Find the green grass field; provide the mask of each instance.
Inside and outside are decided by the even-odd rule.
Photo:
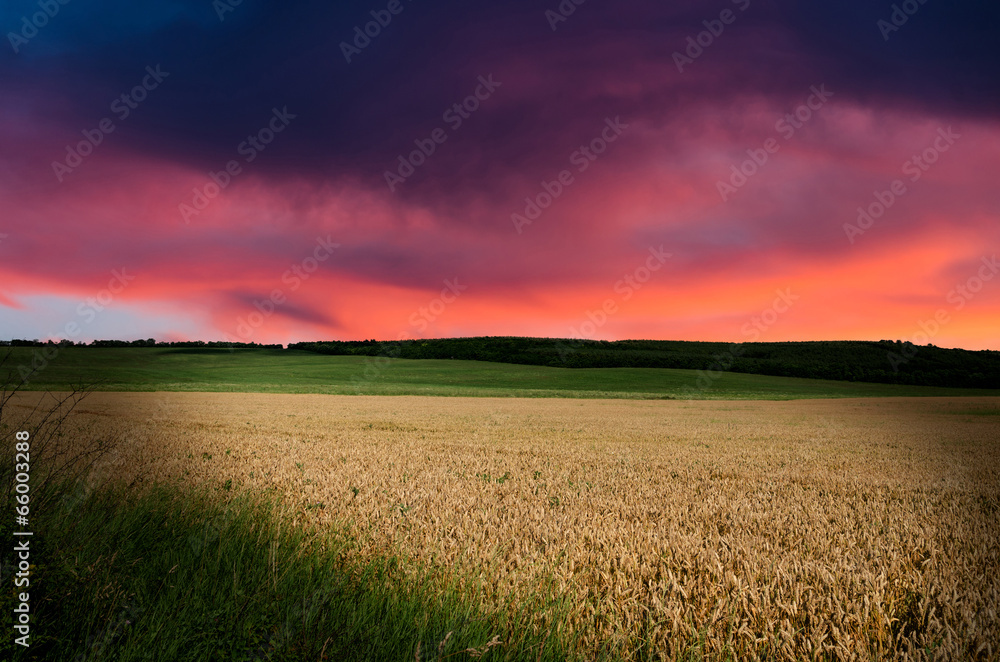
[[[69,480],[32,493],[36,515],[33,519],[31,594],[34,598],[30,647],[15,646],[13,635],[0,642],[0,659],[21,661],[98,662],[234,662],[342,660],[360,661],[474,659],[468,648],[483,654],[502,639],[502,649],[486,658],[529,662],[583,659],[572,652],[573,638],[548,631],[529,633],[524,625],[533,608],[547,610],[556,625],[562,617],[561,604],[542,598],[520,612],[485,612],[473,606],[475,594],[433,574],[418,580],[404,578],[401,557],[384,555],[360,560],[350,552],[355,540],[350,531],[334,527],[322,532],[279,524],[279,501],[265,493],[229,493],[219,488],[160,485],[140,494],[108,483],[93,491]],[[12,484],[13,452],[1,450],[0,485]],[[14,612],[16,591],[0,593],[0,605],[7,614]],[[12,520],[0,524],[0,535],[10,538]],[[9,583],[12,566],[4,566],[0,572]]]
[[[6,365],[17,377],[20,365],[30,370],[33,359],[38,370],[25,388],[32,390],[67,390],[73,386],[89,384],[96,390],[137,391],[207,391],[395,395],[546,397],[663,399],[777,399],[910,396],[999,396],[1000,390],[928,387],[778,377],[736,373],[717,373],[710,378],[700,371],[652,368],[598,368],[576,369],[456,360],[414,360],[323,355],[302,351],[278,350],[223,350],[139,348],[65,348],[47,362],[36,348],[14,348]]]

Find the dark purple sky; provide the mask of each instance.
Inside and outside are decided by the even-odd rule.
[[[406,336],[523,335],[743,340],[898,338],[946,346],[999,349],[1000,280],[993,259],[1000,236],[1000,191],[995,176],[1000,148],[1000,10],[995,3],[893,3],[693,2],[507,2],[485,6],[454,2],[345,3],[95,2],[71,1],[46,15],[37,2],[5,2],[0,15],[6,38],[0,62],[0,338],[228,338],[264,342]]]

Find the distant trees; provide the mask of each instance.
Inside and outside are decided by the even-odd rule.
[[[576,368],[623,367],[651,367],[725,371],[778,376],[918,385],[981,388],[1000,388],[1000,352],[945,349],[930,345],[914,348],[899,341],[833,341],[730,344],[726,343],[642,340],[609,341],[506,337],[479,337],[475,338],[429,339],[416,342],[334,341],[291,344],[288,348],[333,355],[384,356],[412,359],[456,359]],[[910,358],[901,364],[890,361],[890,351],[901,355],[908,346]]]

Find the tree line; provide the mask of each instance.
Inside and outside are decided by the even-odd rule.
[[[456,359],[576,368],[641,367],[723,371],[778,376],[916,385],[979,388],[1000,388],[1000,352],[941,348],[933,345],[919,346],[897,340],[741,343],[641,340],[612,341],[509,337],[478,337],[379,342],[375,340],[292,343],[288,348],[333,355],[384,356],[411,359]]]

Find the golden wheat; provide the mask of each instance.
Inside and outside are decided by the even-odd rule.
[[[714,402],[386,397],[305,395],[97,393],[91,396],[75,423],[92,428],[125,425],[130,443],[104,469],[123,479],[145,469],[157,480],[218,481],[280,490],[294,500],[299,520],[320,524],[350,520],[366,554],[402,552],[412,573],[445,569],[483,581],[480,599],[497,609],[528,596],[561,596],[571,601],[569,624],[591,651],[610,641],[632,656],[642,646],[660,659],[677,659],[696,641],[707,658],[750,659],[991,659],[1000,654],[1000,561],[998,557],[1000,423],[998,399],[902,399],[771,402]]]

